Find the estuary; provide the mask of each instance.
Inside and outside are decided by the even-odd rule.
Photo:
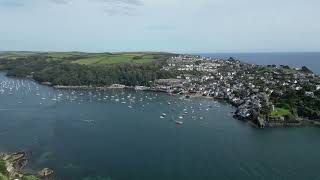
[[[232,116],[235,109],[229,105],[209,99],[196,98],[186,99],[181,96],[170,96],[164,93],[146,92],[130,90],[87,91],[57,90],[47,86],[40,85],[33,81],[25,79],[8,78],[1,72],[0,77],[0,152],[14,152],[22,150],[31,153],[28,171],[34,171],[46,167],[53,169],[57,180],[149,180],[180,179],[189,180],[200,179],[205,180],[222,179],[320,179],[316,169],[320,158],[318,154],[320,147],[320,132],[318,127],[258,129],[248,123],[236,120]]]

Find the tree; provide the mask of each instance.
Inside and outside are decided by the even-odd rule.
[[[7,173],[6,162],[2,160],[0,160],[0,174],[6,174]]]

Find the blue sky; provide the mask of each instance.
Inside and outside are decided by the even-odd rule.
[[[126,51],[159,51],[182,52],[251,52],[312,51],[320,51],[320,10],[320,0],[314,0],[0,0],[0,50],[55,51],[85,51],[89,52]]]

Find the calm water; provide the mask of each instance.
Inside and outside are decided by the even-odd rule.
[[[158,93],[115,90],[105,92],[83,91],[73,92],[69,90],[58,91],[48,87],[39,85],[31,81],[8,78],[0,73],[0,151],[12,151],[25,150],[31,152],[32,168],[36,169],[47,167],[54,169],[59,180],[101,180],[105,179],[124,180],[209,180],[216,179],[223,180],[244,179],[249,180],[264,179],[268,180],[273,179],[282,180],[320,179],[318,171],[320,143],[320,129],[315,127],[259,130],[246,123],[233,119],[231,113],[235,110],[227,105],[209,100],[199,99],[185,100],[177,96],[170,96]],[[184,121],[183,125],[176,125],[172,120]],[[165,118],[160,118],[162,113],[166,114]]]
[[[267,65],[271,64],[282,65],[289,65],[292,67],[299,67],[306,66],[311,69],[314,73],[319,74],[320,74],[320,51],[319,53],[315,52],[316,53],[214,53],[200,54],[202,55],[210,57],[221,58],[226,58],[233,57],[239,59],[244,62],[259,64]]]

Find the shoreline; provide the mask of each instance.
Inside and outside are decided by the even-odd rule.
[[[69,89],[73,90],[71,89],[78,90],[100,90],[117,89],[134,89],[134,87],[122,85],[120,86],[113,86],[115,85],[107,86],[66,86],[60,85],[56,85],[54,86],[50,86],[53,87],[55,89]],[[41,83],[43,85],[47,85],[42,83]]]
[[[53,170],[49,169],[50,168],[45,168],[41,170],[36,173],[29,173],[23,170],[27,167],[27,166],[29,162],[28,153],[23,151],[19,151],[21,152],[9,153],[0,153],[0,179],[3,180],[16,179],[21,180],[19,179],[26,180],[53,180]]]
[[[51,87],[55,89],[66,90],[93,90],[102,91],[114,89],[129,89],[139,91],[146,91],[164,93],[168,95],[178,95],[190,98],[194,98],[209,99],[216,101],[225,103],[232,106],[232,107],[236,108],[236,112],[232,112],[234,119],[247,122],[251,122],[255,127],[260,128],[268,128],[291,127],[301,127],[309,125],[316,126],[320,125],[320,121],[314,120],[304,119],[299,117],[295,117],[295,119],[287,120],[285,121],[275,120],[268,122],[266,118],[261,118],[268,123],[259,124],[259,118],[257,119],[238,117],[236,114],[237,110],[239,110],[239,106],[234,104],[227,99],[223,98],[217,98],[210,96],[204,96],[198,93],[172,93],[165,90],[157,89],[152,87],[142,86],[128,86],[120,84],[114,84],[107,86],[70,86],[58,85],[54,85],[50,82],[41,82],[37,81],[33,78],[25,77],[26,78],[34,81],[42,85]],[[14,77],[17,78],[22,78],[20,77]]]
[[[220,103],[222,102],[232,106],[233,107],[237,109],[233,114],[233,118],[241,121],[248,122],[257,128],[271,128],[292,127],[302,127],[310,125],[313,126],[320,126],[320,122],[319,122],[315,120],[304,119],[298,118],[290,120],[286,120],[289,122],[283,122],[279,121],[269,122],[263,125],[257,123],[258,119],[242,118],[237,116],[236,113],[239,107],[227,100],[222,98],[217,98],[210,96],[204,96],[200,94],[194,93],[184,93],[180,94],[176,93],[171,93],[167,91],[153,88],[152,87],[138,86],[135,87],[131,86],[127,86],[119,84],[115,84],[108,86],[97,87],[93,86],[64,86],[58,85],[54,86],[47,84],[49,83],[37,82],[40,83],[40,84],[50,86],[56,89],[83,90],[101,90],[101,91],[105,90],[116,89],[129,89],[139,91],[148,91],[153,92],[164,93],[168,95],[178,95],[190,98],[190,99],[195,98],[208,99],[219,102]],[[143,88],[135,88],[137,87],[145,87]]]

